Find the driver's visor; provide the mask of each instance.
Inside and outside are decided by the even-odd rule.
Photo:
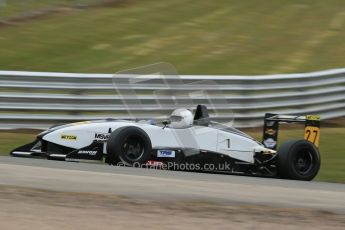
[[[170,121],[173,122],[178,122],[182,120],[182,117],[180,116],[179,116],[174,115],[170,116]]]

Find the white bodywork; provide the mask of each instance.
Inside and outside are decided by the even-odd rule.
[[[255,151],[269,151],[256,141],[250,138],[234,133],[210,127],[198,126],[193,126],[189,128],[181,129],[175,129],[167,127],[162,127],[145,123],[126,121],[107,121],[89,122],[84,122],[74,123],[69,126],[61,128],[51,132],[47,131],[47,134],[43,136],[43,140],[68,147],[78,149],[90,145],[95,139],[100,138],[107,139],[112,131],[125,126],[133,126],[138,127],[145,131],[150,138],[152,145],[152,149],[183,149],[186,156],[200,153],[200,151],[206,151],[226,155],[232,158],[250,163],[254,163],[254,157]],[[104,153],[106,153],[104,147]]]

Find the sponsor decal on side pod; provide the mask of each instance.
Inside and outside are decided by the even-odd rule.
[[[75,135],[61,134],[61,139],[68,140],[75,140],[73,141],[77,140],[77,136]]]
[[[157,153],[157,157],[165,157],[174,158],[175,156],[175,151],[169,150],[158,150]]]
[[[96,155],[98,151],[96,150],[80,150],[76,153],[78,154],[85,155],[95,156]]]
[[[94,137],[97,142],[105,142],[109,139],[110,135],[110,133],[95,133],[95,137]]]

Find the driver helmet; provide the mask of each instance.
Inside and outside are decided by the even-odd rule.
[[[170,127],[173,128],[187,128],[192,126],[193,124],[193,115],[191,111],[187,109],[183,109],[181,108],[173,111],[170,117],[170,123],[171,121]]]

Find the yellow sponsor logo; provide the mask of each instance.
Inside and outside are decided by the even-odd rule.
[[[276,134],[276,131],[273,129],[266,129],[265,133],[269,135],[273,135],[272,136]]]
[[[87,124],[92,123],[89,121],[84,121],[80,122],[76,122],[71,124],[71,125],[75,126]]]
[[[306,118],[308,120],[320,121],[320,116],[316,115],[307,115]]]
[[[61,137],[61,139],[68,140],[77,140],[77,136],[73,135],[62,134]]]
[[[309,126],[305,127],[304,139],[309,141],[313,143],[316,147],[319,147],[320,141],[320,128],[318,127]]]

